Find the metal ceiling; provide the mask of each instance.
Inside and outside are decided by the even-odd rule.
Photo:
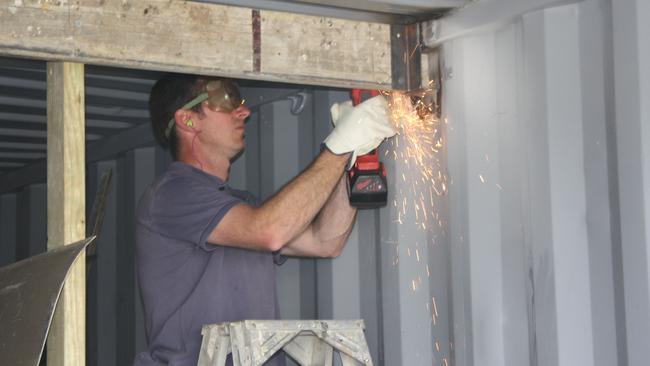
[[[27,166],[46,157],[46,63],[41,61],[0,57],[0,174]],[[156,72],[101,67],[88,65],[85,69],[86,140],[89,145],[107,137],[148,122],[147,102],[149,90],[160,74]]]
[[[200,2],[221,4],[287,12],[365,21],[395,24],[408,24],[438,18],[451,9],[460,7],[477,0],[351,0],[326,0],[322,1],[316,0],[194,0]]]

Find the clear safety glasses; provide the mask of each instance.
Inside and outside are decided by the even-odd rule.
[[[224,112],[228,113],[233,111],[238,108],[244,103],[237,87],[232,81],[223,79],[225,80],[214,80],[207,83],[205,87],[205,91],[181,107],[184,109],[190,109],[207,100],[207,106],[214,111]],[[168,139],[175,124],[175,118],[172,116],[165,131],[165,135]]]

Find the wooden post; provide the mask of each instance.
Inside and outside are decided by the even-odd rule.
[[[49,62],[47,66],[47,154],[48,250],[80,240],[85,237],[85,147],[84,64],[65,62]],[[85,365],[85,304],[86,296],[85,273],[85,255],[80,255],[73,266],[67,279],[57,307],[48,339],[47,366],[73,366]]]

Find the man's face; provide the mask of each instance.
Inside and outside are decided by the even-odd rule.
[[[235,109],[229,112],[225,111],[215,110],[207,105],[207,101],[203,108],[203,115],[201,119],[201,132],[197,138],[214,153],[219,154],[230,160],[243,150],[245,146],[245,128],[246,118],[250,115],[250,111],[245,105],[241,104]]]
[[[188,110],[199,105],[203,108],[206,107],[215,112],[225,112],[230,113],[235,111],[245,103],[241,96],[238,87],[231,80],[225,79],[214,79],[212,80],[204,80],[203,91],[198,95],[184,105],[179,109]],[[165,129],[164,134],[168,140],[175,125],[175,116],[172,116]]]

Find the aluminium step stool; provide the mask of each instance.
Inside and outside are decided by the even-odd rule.
[[[225,366],[226,356],[232,352],[233,366],[260,366],[281,348],[302,366],[331,366],[334,348],[339,352],[343,366],[369,366],[373,365],[364,334],[365,326],[363,320],[350,320],[346,321],[330,320],[247,320],[243,321],[204,325],[202,329],[203,338],[197,366]]]

